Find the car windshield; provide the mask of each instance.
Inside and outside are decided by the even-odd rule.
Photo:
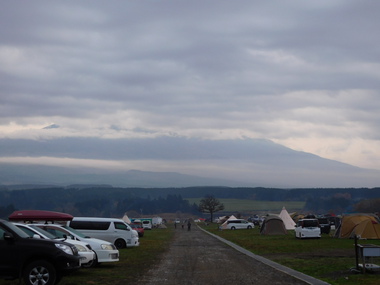
[[[34,229],[37,232],[41,233],[41,234],[46,236],[48,238],[53,239],[57,239],[61,238],[54,235],[49,232],[46,231],[36,226],[30,225],[30,227]]]
[[[68,226],[65,225],[63,226],[62,227],[74,234],[82,238],[88,238],[90,237],[86,236],[82,233]]]

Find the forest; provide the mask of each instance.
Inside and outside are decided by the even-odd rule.
[[[16,190],[5,187],[0,188],[0,217],[5,218],[15,210],[35,209],[65,212],[78,216],[92,216],[119,217],[130,211],[143,215],[153,215],[163,213],[177,213],[175,212],[198,214],[198,205],[189,203],[186,198],[199,198],[211,195],[217,198],[230,199],[245,199],[261,201],[305,201],[305,211],[342,213],[355,211],[355,206],[370,204],[362,201],[376,201],[380,196],[380,188],[314,188],[280,189],[276,188],[204,187],[164,188],[120,188],[109,186],[93,186],[77,185],[66,187],[43,187],[28,189],[20,187]]]

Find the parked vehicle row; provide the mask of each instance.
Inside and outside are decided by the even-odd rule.
[[[10,222],[4,220],[0,220],[0,276],[6,279],[15,279],[22,278],[25,284],[43,284],[50,285],[58,283],[65,272],[69,272],[80,268],[81,264],[81,258],[76,247],[72,244],[58,240],[31,238],[23,231]]]
[[[119,262],[119,248],[139,246],[139,233],[122,220],[107,218],[81,218],[75,219],[69,214],[45,211],[16,211],[9,217],[10,221],[0,220],[0,277],[7,279],[13,279],[22,278],[26,284],[57,284],[65,272],[76,270],[82,267],[91,267],[104,262]],[[68,225],[76,227],[77,229],[72,228]]]
[[[38,238],[50,240],[58,240],[66,242],[74,245],[78,249],[78,253],[81,257],[81,265],[84,267],[90,267],[94,265],[96,261],[96,257],[95,253],[91,248],[91,246],[87,243],[71,239],[62,238],[55,236],[33,224],[27,225],[29,224],[14,223],[17,227],[24,231],[29,236],[33,238]]]
[[[119,253],[116,247],[112,243],[102,240],[86,236],[82,233],[71,228],[66,226],[62,226],[55,224],[34,224],[38,227],[48,232],[57,237],[70,239],[85,242],[89,244],[95,253],[95,258],[94,265],[101,263],[108,262],[114,262],[119,260]]]

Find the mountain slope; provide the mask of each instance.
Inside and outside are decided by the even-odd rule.
[[[304,187],[375,187],[380,185],[380,171],[363,169],[335,161],[322,158],[312,154],[293,150],[267,140],[260,139],[226,140],[215,141],[174,137],[162,137],[154,139],[121,139],[67,138],[42,141],[0,139],[0,157],[21,157],[18,163],[0,163],[0,184],[38,183],[59,184],[95,183],[126,187],[130,186],[145,187],[171,187],[217,185],[225,186]],[[82,162],[77,164],[65,164],[68,158]],[[48,158],[56,164],[44,165],[47,161],[39,158]],[[118,167],[110,167],[109,162],[117,163]],[[23,163],[23,159],[28,160],[30,164]],[[136,168],[140,171],[129,171]]]

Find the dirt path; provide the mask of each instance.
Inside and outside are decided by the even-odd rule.
[[[169,250],[163,257],[160,263],[154,268],[149,271],[143,278],[139,280],[140,284],[149,285],[168,284],[183,285],[194,284],[201,285],[240,284],[238,285],[251,284],[269,285],[302,284],[315,284],[302,281],[283,272],[277,270],[259,261],[240,252],[212,236],[193,225],[191,232],[186,229],[177,228],[174,239]]]

